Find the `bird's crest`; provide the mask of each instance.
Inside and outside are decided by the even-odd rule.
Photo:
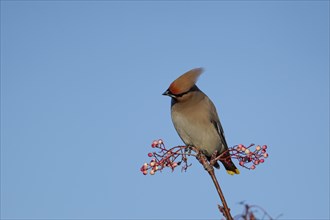
[[[195,84],[198,78],[203,71],[203,69],[201,68],[195,68],[185,73],[172,82],[169,88],[169,91],[173,94],[180,94],[189,91]]]

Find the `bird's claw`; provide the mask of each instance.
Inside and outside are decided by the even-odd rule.
[[[218,151],[217,150],[215,151],[214,152],[211,156],[210,163],[211,166],[214,166],[216,164],[217,160]]]
[[[211,165],[210,164],[207,160],[204,153],[203,153],[199,151],[196,156],[197,160],[203,165],[204,169],[208,171],[209,172],[213,170],[213,166]]]

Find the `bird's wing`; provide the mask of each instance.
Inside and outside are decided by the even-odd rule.
[[[221,124],[215,107],[211,100],[208,101],[210,102],[208,102],[210,106],[209,106],[211,111],[210,112],[210,118],[211,122],[214,126],[217,131],[218,135],[219,133],[220,138],[225,146],[226,149],[228,149],[228,146],[225,138],[224,131]]]

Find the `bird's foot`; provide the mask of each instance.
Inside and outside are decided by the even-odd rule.
[[[197,160],[203,165],[204,169],[208,171],[209,172],[213,170],[213,166],[208,162],[206,157],[205,154],[199,151],[196,156]]]
[[[190,156],[191,155],[192,147],[193,146],[187,146],[184,150],[187,155]]]
[[[210,161],[210,165],[213,166],[217,163],[218,159],[217,157],[218,155],[218,151],[217,150],[215,151],[214,152],[211,156]]]

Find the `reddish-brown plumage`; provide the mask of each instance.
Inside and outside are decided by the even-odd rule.
[[[194,86],[198,78],[201,74],[203,71],[203,69],[201,68],[195,68],[185,73],[178,78],[170,84],[169,91],[173,94],[177,95],[178,94],[184,93],[186,92]]]

